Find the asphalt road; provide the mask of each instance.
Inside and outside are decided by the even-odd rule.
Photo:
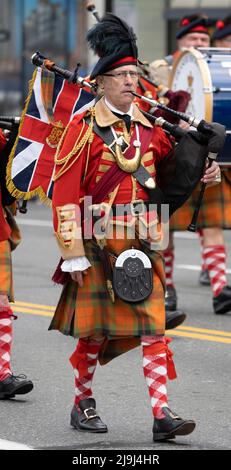
[[[61,290],[51,282],[51,276],[59,256],[52,231],[50,210],[36,202],[30,202],[27,216],[19,215],[18,219],[23,233],[23,241],[14,254],[15,308],[19,318],[14,324],[13,368],[15,373],[24,373],[34,381],[34,390],[26,396],[9,401],[0,401],[0,449],[11,448],[18,443],[38,449],[65,449],[92,450],[125,449],[142,450],[171,449],[178,450],[205,449],[231,449],[230,425],[231,421],[230,401],[231,383],[230,365],[231,361],[231,315],[215,316],[212,310],[212,299],[209,287],[199,287],[198,282],[200,259],[199,243],[196,236],[176,234],[176,259],[175,280],[178,292],[179,304],[188,314],[186,322],[179,329],[172,331],[174,356],[179,380],[169,382],[169,406],[184,418],[194,419],[197,424],[195,431],[189,436],[180,437],[173,442],[158,444],[152,443],[152,417],[147,388],[143,377],[141,352],[138,348],[102,367],[98,366],[95,376],[94,388],[98,411],[109,428],[108,434],[100,435],[79,433],[70,427],[69,417],[73,402],[74,378],[68,359],[75,347],[75,341],[56,332],[47,332],[53,310]],[[229,230],[225,235],[228,257],[228,268],[231,273],[231,239]]]

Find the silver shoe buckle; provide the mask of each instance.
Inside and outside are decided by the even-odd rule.
[[[91,407],[90,408],[84,409],[84,411],[83,412],[87,420],[93,419],[94,418],[99,416],[95,413],[91,415],[89,417],[88,412],[93,410],[95,412],[95,409]]]
[[[169,414],[172,419],[181,419],[178,415],[174,414],[171,410],[169,410]]]

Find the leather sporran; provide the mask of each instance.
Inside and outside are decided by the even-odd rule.
[[[113,269],[113,287],[117,296],[126,302],[133,303],[140,302],[149,297],[153,289],[153,273],[151,261],[146,254],[139,250],[132,248],[121,253],[117,259]]]

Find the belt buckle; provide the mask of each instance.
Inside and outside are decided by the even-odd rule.
[[[96,237],[97,242],[100,246],[102,248],[105,246],[107,229],[109,222],[112,216],[111,213],[111,205],[105,202],[103,202],[98,204],[94,204],[89,207],[89,209],[93,211],[95,210],[99,210],[104,212],[104,214],[101,218],[101,214],[97,216],[93,216],[93,221],[98,223],[99,221],[100,225],[100,232],[96,231],[96,233],[94,230],[95,239]]]
[[[92,212],[95,210],[103,211],[104,213],[103,217],[104,219],[104,223],[103,225],[106,231],[106,226],[107,226],[110,215],[111,207],[111,205],[105,202],[103,202],[98,204],[91,204],[93,205],[89,206],[89,210],[92,210]],[[96,220],[100,220],[101,218],[101,213],[99,216],[95,216]]]
[[[103,211],[107,217],[107,219],[110,213],[111,207],[111,205],[105,202],[103,202],[98,204],[93,204],[89,206],[89,210],[93,210],[91,211],[95,210],[93,209]]]
[[[144,215],[146,207],[143,200],[138,200],[133,202],[132,202],[130,206],[131,208],[131,215],[135,217]],[[138,210],[137,212],[136,206],[140,206],[142,207],[142,211]]]

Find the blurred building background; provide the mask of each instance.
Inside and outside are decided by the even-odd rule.
[[[88,50],[85,39],[86,30],[97,20],[86,9],[87,2],[83,0],[0,0],[0,115],[20,114],[28,89],[28,81],[32,76],[34,68],[30,62],[31,54],[37,50],[57,63],[69,69],[74,69],[78,61],[81,63],[81,75],[87,74],[94,64],[95,58]],[[183,0],[96,0],[94,3],[100,16],[106,11],[112,11],[130,23],[135,29],[138,39],[140,58],[149,61],[160,58],[174,50],[175,46],[175,35],[179,19],[184,15],[200,11],[215,19],[222,18],[231,12],[231,0]]]

